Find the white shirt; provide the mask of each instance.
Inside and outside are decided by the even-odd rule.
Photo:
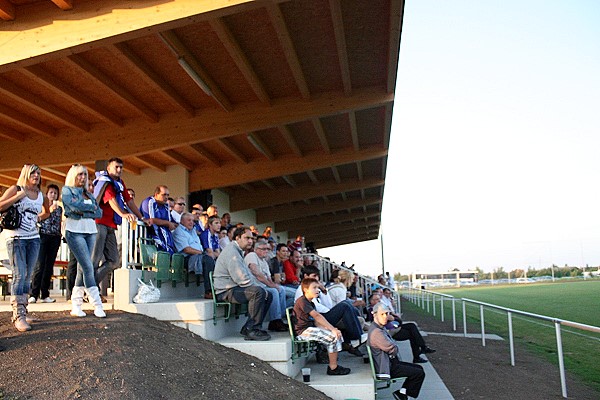
[[[333,306],[333,303],[329,295],[322,292],[320,292],[319,297],[312,300],[312,301],[315,306],[317,312],[322,313],[328,313]],[[295,301],[303,295],[302,288],[300,284],[296,290],[294,301]]]

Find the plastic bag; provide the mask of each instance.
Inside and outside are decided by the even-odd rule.
[[[138,277],[139,285],[137,294],[133,298],[133,303],[151,303],[158,302],[160,297],[160,290],[153,285],[151,280],[149,285],[145,283],[140,279]]]

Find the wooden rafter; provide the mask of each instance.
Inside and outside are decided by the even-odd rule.
[[[311,96],[294,46],[289,34],[285,21],[278,4],[269,3],[266,7],[272,23],[274,27],[280,43],[283,49],[286,59],[291,70],[301,95],[303,98],[307,99]]]
[[[352,89],[348,59],[347,48],[346,44],[340,0],[329,0],[329,3],[331,12],[335,38],[343,85],[345,94],[349,95]]]
[[[387,84],[386,87],[388,93],[393,93],[395,90],[398,63],[400,39],[402,28],[404,8],[405,0],[399,0],[395,1],[390,1],[390,10],[388,52]]]
[[[241,183],[287,175],[302,173],[308,170],[330,167],[332,165],[341,165],[354,162],[359,159],[363,160],[376,159],[387,155],[387,150],[377,148],[366,148],[358,152],[346,149],[339,150],[331,154],[315,153],[307,154],[304,158],[290,157],[278,159],[273,161],[261,159],[248,162],[228,163],[220,167],[206,167],[201,170],[194,170],[190,172],[189,185],[191,191],[211,189],[236,185]],[[316,187],[311,182],[310,186]]]
[[[341,183],[341,178],[338,170],[336,166],[332,166],[331,169],[333,175],[335,180],[337,183]]]
[[[249,61],[223,20],[220,17],[209,21],[210,25],[217,35],[231,57],[242,74],[261,102],[268,104],[270,103],[270,99],[261,82],[251,65]]]
[[[44,69],[40,66],[36,65],[22,69],[19,71],[29,79],[66,98],[95,116],[115,126],[120,127],[124,124],[123,120],[88,97],[81,94],[81,92],[67,84]]]
[[[241,162],[242,163],[247,164],[248,160],[246,156],[233,145],[227,138],[220,138],[222,139],[217,139],[216,142],[227,152],[237,160]]]
[[[253,191],[252,187],[250,185],[246,184],[242,184],[238,186],[242,187],[245,191],[249,192]]]
[[[50,118],[61,122],[68,126],[83,132],[88,132],[90,128],[86,123],[75,117],[69,114],[62,109],[54,105],[31,93],[20,88],[16,85],[6,79],[0,78],[0,94],[9,99],[15,102],[20,103],[37,111]]]
[[[292,151],[295,155],[300,157],[302,156],[302,152],[299,147],[288,127],[284,125],[281,125],[277,127],[283,137],[288,144]]]
[[[205,93],[212,97],[225,111],[232,111],[232,106],[229,100],[219,87],[204,69],[204,68],[193,54],[183,43],[173,31],[166,31],[159,34],[159,36],[168,48],[173,51],[178,60],[181,58],[186,62],[207,88],[208,92],[201,86],[202,90],[208,93]],[[198,83],[194,77],[190,76],[191,79]],[[187,70],[186,73],[190,74]]]
[[[15,8],[12,3],[11,3],[7,0],[0,0],[0,19],[7,20],[5,21],[14,20],[15,16]]]
[[[371,197],[365,200],[359,199],[354,199],[345,201],[339,200],[331,201],[326,204],[322,204],[316,205],[312,203],[308,205],[298,204],[291,206],[288,204],[275,206],[275,207],[260,208],[256,209],[256,220],[258,224],[262,224],[272,222],[281,221],[326,213],[334,212],[381,203],[382,199],[379,197]]]
[[[306,172],[310,179],[312,183],[317,184],[319,184],[319,181],[314,172],[315,171],[310,170]]]
[[[125,163],[123,169],[124,167],[124,170],[132,174],[137,175],[141,175],[141,171],[142,169],[133,165],[130,164],[132,163]]]
[[[215,167],[219,167],[221,164],[216,160],[214,155],[207,150],[202,144],[196,143],[198,144],[192,144],[189,146],[196,154],[207,162]]]
[[[282,178],[288,185],[294,188],[297,187],[297,184],[294,180],[292,176],[288,175],[283,175]]]
[[[0,118],[10,121],[24,128],[29,131],[49,137],[56,137],[56,130],[46,125],[9,107],[0,104]]]
[[[256,134],[249,134],[248,133],[247,138],[252,145],[262,154],[268,159],[272,161],[272,160],[276,159],[275,158],[274,154],[270,151],[268,147],[260,137]]]
[[[389,148],[389,142],[391,131],[392,116],[393,108],[393,103],[390,103],[385,105],[385,122],[383,132],[383,143],[385,148]]]
[[[359,148],[359,143],[357,127],[356,118],[356,114],[353,110],[348,113],[349,117],[351,137],[351,138],[354,149],[358,151],[360,147]]]
[[[301,235],[306,236],[307,242],[312,240],[316,242],[323,241],[328,241],[334,238],[340,240],[349,239],[362,236],[367,237],[377,236],[379,229],[379,221],[372,221],[371,223],[367,223],[364,225],[360,225],[355,229],[350,229],[346,231],[328,233],[329,231],[322,230],[320,234],[316,233],[312,233],[314,228],[308,228],[307,233]],[[292,238],[293,235],[289,234]]]
[[[318,137],[322,147],[323,147],[324,151],[328,153],[331,153],[331,149],[327,140],[327,138],[321,122],[320,119],[315,117],[311,119],[311,121]]]
[[[302,231],[296,230],[292,230],[288,231],[288,237],[294,237],[300,235],[310,238],[317,238],[325,236],[330,236],[335,233],[341,235],[355,233],[364,233],[364,231],[374,231],[379,229],[379,221],[371,221],[367,222],[348,222],[336,224],[323,225],[304,229]]]
[[[167,167],[163,164],[159,163],[159,162],[144,155],[139,155],[137,156],[133,156],[132,158],[136,160],[138,162],[146,166],[147,167],[154,169],[161,172],[166,172]]]
[[[73,7],[72,0],[51,0],[54,4],[62,10],[64,11],[71,10]]]
[[[168,158],[174,163],[179,165],[189,171],[193,170],[195,166],[192,162],[184,157],[180,154],[173,150],[169,149],[165,150],[164,149],[161,153]]]
[[[268,180],[261,180],[261,183],[265,185],[268,188],[272,190],[276,189],[275,188],[275,185],[271,182]]]
[[[253,193],[240,195],[234,192],[230,197],[230,211],[237,211],[265,207],[298,201],[308,198],[308,199],[324,195],[337,194],[343,191],[357,190],[361,188],[366,188],[377,187],[383,185],[385,181],[378,179],[370,179],[360,182],[344,182],[340,184],[334,183],[323,183],[318,186],[310,184],[305,184],[299,185],[295,188],[290,188],[282,192],[275,193],[269,189],[261,190],[255,190]]]
[[[371,211],[364,213],[359,213],[355,212],[349,213],[341,213],[334,215],[322,215],[317,218],[300,218],[291,220],[276,222],[273,229],[277,232],[293,230],[297,230],[303,228],[308,228],[349,221],[361,220],[367,218],[379,217],[381,213],[378,211]]]
[[[113,79],[90,63],[85,60],[79,55],[72,55],[64,59],[66,61],[70,61],[70,65],[75,66],[80,71],[84,73],[89,79],[93,80],[107,89],[134,108],[143,116],[148,120],[152,122],[158,122],[159,118],[158,114],[152,110],[123,87],[116,83]]]
[[[6,127],[1,127],[0,125],[0,137],[13,141],[18,142],[24,142],[26,138],[25,134]]]
[[[115,56],[121,61],[126,64],[136,72],[138,76],[161,93],[175,107],[183,111],[189,116],[194,116],[195,112],[194,108],[170,85],[143,60],[134,53],[126,43],[119,43],[109,48]]]
[[[51,172],[43,168],[40,169],[42,169],[41,174],[43,180],[46,181],[48,180],[59,183],[64,184],[65,180],[65,176]]]
[[[314,243],[316,248],[319,249],[341,245],[351,243],[356,243],[365,241],[374,240],[378,238],[378,233],[377,235],[373,234],[374,235],[368,235],[364,236],[362,235],[349,238],[345,238],[341,239],[334,237],[329,240],[315,241],[308,240],[309,244],[310,242]]]

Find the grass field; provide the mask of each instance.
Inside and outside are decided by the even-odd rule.
[[[600,327],[600,279],[587,281],[564,281],[555,283],[517,284],[501,286],[484,286],[441,289],[436,291],[460,298],[467,298],[518,310]],[[562,327],[562,340],[566,370],[576,375],[599,391],[600,399],[600,334],[569,327]],[[555,329],[553,323],[535,319],[513,315],[513,332],[516,341],[524,344],[532,351],[539,354],[558,365]],[[485,308],[484,316],[486,333],[496,333],[507,339],[508,332],[507,317],[505,312]],[[469,329],[471,334],[480,332],[480,321],[479,306],[466,303],[467,322],[474,324]],[[456,302],[457,318],[457,330],[462,332],[462,303]],[[446,320],[451,320],[451,303],[446,301],[444,305]],[[437,314],[439,318],[439,299],[437,299]],[[556,377],[548,377],[559,379],[558,368]],[[507,362],[511,360],[507,351]],[[518,352],[515,356],[518,365]]]

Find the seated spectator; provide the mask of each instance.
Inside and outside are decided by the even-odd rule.
[[[173,232],[173,236],[175,247],[178,253],[184,254],[185,260],[185,265],[189,272],[193,272],[197,275],[202,274],[204,281],[204,299],[213,299],[213,296],[210,284],[209,275],[211,271],[214,271],[215,263],[211,256],[205,255],[198,236],[194,230],[194,220],[192,214],[185,212],[181,216],[181,222]]]
[[[155,188],[154,195],[149,197],[142,201],[140,208],[143,216],[149,225],[148,234],[153,238],[158,249],[162,251],[166,251],[173,255],[175,248],[172,237],[171,231],[175,229],[177,225],[172,220],[168,204],[169,190],[167,186],[160,185]]]
[[[214,277],[215,296],[220,301],[228,301],[235,304],[248,304],[248,318],[240,332],[247,340],[265,341],[272,337],[267,332],[262,330],[262,323],[273,299],[263,288],[253,283],[252,274],[244,262],[243,253],[252,247],[253,241],[252,233],[248,227],[241,227],[234,231],[233,240],[223,251],[221,255],[217,260],[213,277]]]
[[[214,204],[212,204],[206,208],[206,213],[209,218],[214,216],[218,216],[218,206]]]
[[[258,239],[254,247],[254,252],[250,252],[245,256],[244,260],[254,277],[257,284],[265,289],[273,299],[269,311],[270,323],[269,321],[268,330],[273,331],[286,332],[289,328],[283,321],[286,317],[285,313],[286,305],[286,292],[280,285],[273,282],[271,278],[268,265],[265,258],[267,252],[269,247],[267,241],[263,239]]]
[[[285,285],[296,289],[300,283],[300,279],[299,279],[303,265],[301,252],[294,251],[289,259],[283,262],[283,270],[285,274],[285,279],[283,283]]]
[[[179,224],[180,222],[181,216],[185,210],[186,203],[184,197],[177,197],[174,203],[173,208],[171,211],[171,216],[173,221]]]
[[[218,235],[221,227],[220,222],[220,218],[217,216],[211,216],[208,220],[208,228],[200,234],[200,240],[206,254],[216,260],[220,254],[219,239]]]
[[[343,334],[344,341],[341,349],[347,351],[351,354],[362,357],[363,353],[359,349],[352,346],[351,340],[361,340],[362,331],[362,327],[358,319],[359,314],[356,309],[346,302],[342,302],[334,306],[325,288],[319,281],[320,277],[318,268],[313,266],[309,266],[302,269],[303,279],[310,278],[317,280],[320,283],[318,299],[313,300],[316,310],[326,318],[329,323],[340,328]],[[295,293],[295,300],[302,296],[302,290],[300,285]]]
[[[231,217],[230,213],[224,213],[221,219],[221,224],[222,228],[226,229],[226,230],[230,228],[232,226],[231,223]]]
[[[295,241],[288,244],[288,249],[291,254],[294,250],[301,252],[302,252],[304,246],[304,242],[305,238],[301,235],[298,235]]]
[[[352,305],[360,310],[364,307],[366,303],[362,300],[351,300],[348,295],[349,293],[349,288],[354,281],[354,274],[347,270],[341,269],[343,270],[335,271],[332,275],[334,282],[334,284],[329,287],[328,290],[334,305],[339,303],[343,301],[348,301]]]
[[[399,358],[399,349],[397,345],[384,327],[388,321],[388,316],[390,311],[382,302],[374,306],[373,315],[374,322],[369,329],[368,344],[371,349],[376,374],[379,379],[386,379],[402,377],[406,377],[401,389],[392,393],[395,400],[407,400],[409,396],[414,398],[418,397],[425,375],[422,366],[403,362]]]
[[[263,232],[262,236],[264,236],[267,240],[271,240],[275,241],[273,237],[272,236],[272,228],[271,226],[267,226]]]
[[[295,334],[300,338],[307,340],[315,340],[327,346],[329,364],[327,370],[327,375],[346,375],[352,371],[338,364],[338,354],[342,349],[342,334],[340,330],[331,325],[329,321],[315,309],[314,300],[320,295],[319,283],[316,279],[306,278],[302,282],[301,287],[303,295],[297,299],[294,306],[295,322]]]
[[[227,229],[222,227],[219,233],[219,249],[221,250],[225,248],[226,246],[230,241],[230,240],[227,234]]]
[[[206,229],[204,224],[205,223],[201,222],[201,217],[203,213],[203,208],[195,207],[199,205],[197,203],[192,209],[192,213],[194,217],[194,230],[196,231],[197,235],[199,235]]]
[[[268,261],[271,275],[272,279],[275,283],[282,284],[286,278],[283,265],[284,261],[289,260],[289,252],[286,246],[280,243],[277,247],[276,256]],[[286,291],[287,300],[286,301],[289,306],[293,305],[295,300],[296,289],[288,286],[283,286]]]

